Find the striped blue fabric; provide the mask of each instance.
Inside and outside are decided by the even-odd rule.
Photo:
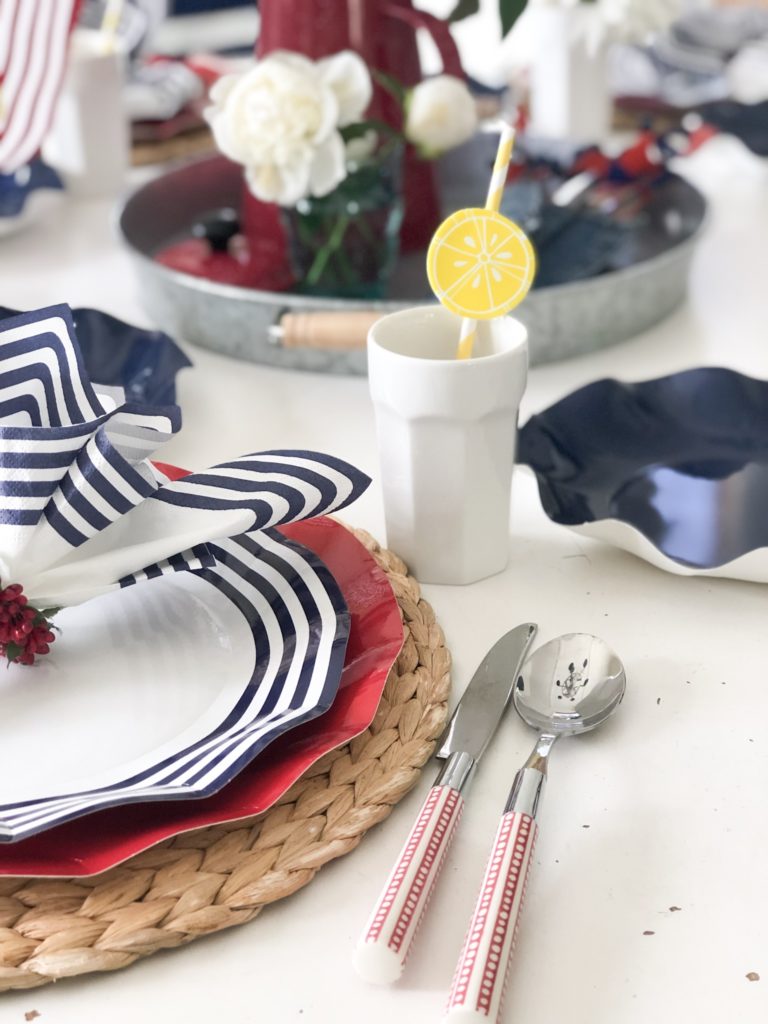
[[[46,606],[74,604],[119,587],[177,572],[210,568],[217,562],[209,544],[237,535],[331,512],[346,506],[368,486],[369,478],[338,458],[301,450],[273,451],[245,456],[171,483],[150,462],[157,449],[181,428],[179,407],[159,408],[125,403],[119,392],[99,391],[89,382],[77,343],[71,312],[63,304],[0,320],[0,558],[13,582],[22,582],[30,601]]]
[[[154,499],[177,507],[210,511],[229,511],[246,509],[254,513],[248,530],[259,530],[341,509],[356,499],[367,487],[370,479],[345,462],[330,456],[298,450],[258,452],[217,466],[205,472],[192,474],[164,487],[153,495]]]
[[[151,495],[159,485],[147,459],[180,428],[179,408],[151,409],[135,405],[114,406],[114,396],[106,392],[104,403],[88,379],[77,343],[71,312],[67,306],[56,306],[11,317],[0,322],[0,527],[16,528],[0,532],[2,554],[22,553],[30,543],[40,544],[39,527],[44,520],[52,532],[46,539],[51,561],[78,547]]]
[[[205,568],[212,568],[216,563],[216,556],[210,545],[198,545],[183,552],[174,555],[160,562],[154,563],[134,573],[126,575],[118,581],[120,587],[124,588],[149,579],[153,579],[176,572],[187,571],[195,572]]]
[[[3,583],[21,582],[31,603],[40,607],[76,604],[117,589],[151,585],[172,588],[160,604],[170,630],[177,628],[173,587],[210,587],[229,608],[240,631],[244,622],[253,641],[254,663],[220,723],[195,743],[188,739],[136,774],[116,770],[114,781],[68,793],[53,789],[41,798],[0,805],[0,841],[13,841],[101,807],[150,799],[199,797],[215,792],[280,733],[327,710],[338,688],[349,630],[349,615],[342,595],[326,566],[312,553],[273,530],[274,526],[344,508],[368,486],[369,478],[339,458],[302,450],[256,452],[171,483],[151,461],[159,446],[180,430],[180,410],[125,403],[121,393],[100,390],[87,379],[68,307],[56,306],[0,321],[0,562],[5,566]],[[11,665],[11,674],[28,670]]]
[[[137,775],[116,779],[113,785],[0,806],[0,842],[13,842],[98,809],[153,799],[188,799],[209,795],[217,791],[280,734],[323,713],[332,703],[339,685],[349,631],[349,614],[343,596],[328,569],[314,553],[274,531],[270,530],[229,539],[211,546],[216,564],[195,570],[195,574],[225,597],[246,620],[253,639],[254,661],[251,674],[243,680],[239,698],[217,727],[197,743],[179,749]],[[184,583],[179,576],[166,580],[167,588]],[[167,628],[175,628],[170,613]],[[166,605],[172,613],[173,600]]]
[[[0,424],[40,427],[58,427],[82,424],[103,415],[104,410],[86,374],[76,339],[71,311],[67,305],[59,305],[9,318],[0,323]]]

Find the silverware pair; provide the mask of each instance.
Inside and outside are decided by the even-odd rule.
[[[463,794],[511,699],[522,719],[540,733],[526,764],[517,772],[497,830],[485,874],[454,977],[445,1018],[445,1022],[492,1022],[498,1019],[537,832],[537,816],[546,779],[549,753],[559,736],[578,734],[597,727],[615,710],[624,695],[626,678],[621,662],[602,640],[586,634],[567,634],[550,641],[528,656],[538,626],[526,622],[507,633],[493,646],[479,666],[453,714],[436,755],[445,762],[404,845],[357,945],[354,966],[364,979],[381,985],[398,980],[465,805]]]

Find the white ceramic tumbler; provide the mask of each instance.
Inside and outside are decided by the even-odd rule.
[[[43,146],[43,155],[60,173],[69,191],[81,197],[116,197],[124,187],[129,163],[129,126],[123,103],[123,88],[125,56],[116,50],[113,40],[104,32],[78,27],[72,34],[68,67],[50,131]]]
[[[369,384],[375,410],[388,546],[403,558],[417,578],[426,583],[468,584],[503,570],[508,562],[510,538],[509,513],[519,404],[526,384],[528,356],[527,331],[521,323],[508,317],[480,324],[472,359],[455,359],[461,321],[440,306],[420,306],[385,316],[372,326],[368,339]]]

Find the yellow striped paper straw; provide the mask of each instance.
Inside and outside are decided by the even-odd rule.
[[[498,212],[500,207],[515,138],[515,130],[510,124],[504,124],[501,133],[496,157],[488,190],[485,207],[494,212]],[[477,321],[470,318],[462,319],[460,338],[457,353],[457,358],[466,359],[471,357],[477,331]]]
[[[107,0],[100,28],[102,35],[102,50],[105,54],[113,52],[116,46],[118,31],[123,12],[124,0]]]

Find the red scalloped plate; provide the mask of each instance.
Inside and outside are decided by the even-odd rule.
[[[97,812],[16,843],[0,847],[0,875],[83,876],[101,872],[167,838],[200,827],[249,817],[268,809],[319,757],[362,732],[374,718],[389,671],[401,648],[404,636],[400,612],[388,579],[353,533],[329,518],[320,518],[281,528],[283,533],[314,551],[330,569],[344,594],[351,614],[351,628],[338,695],[327,713],[281,736],[216,795],[198,800],[167,801],[130,805]],[[170,474],[170,467],[159,467]]]

